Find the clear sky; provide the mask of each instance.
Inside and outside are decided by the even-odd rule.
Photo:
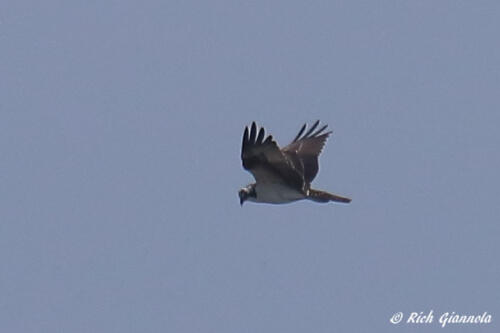
[[[454,332],[499,332],[500,313],[500,225],[500,151],[500,3],[492,1],[250,1],[123,1],[3,1],[0,11],[0,332],[17,332],[443,332],[438,325],[393,325],[388,321],[395,312],[455,312],[463,314],[492,313],[493,324],[453,327]],[[277,206],[247,203],[241,209],[236,191],[254,179],[241,167],[240,146],[244,127],[255,120],[285,146],[303,124],[318,118],[334,131],[323,152],[314,186],[353,198],[351,205],[320,204],[305,202]]]

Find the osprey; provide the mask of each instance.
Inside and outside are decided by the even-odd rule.
[[[290,144],[281,149],[269,134],[265,139],[265,132],[263,127],[257,132],[256,122],[252,123],[250,131],[246,126],[243,136],[241,157],[244,169],[248,170],[254,177],[257,182],[248,185],[239,191],[240,206],[247,200],[255,202],[278,204],[287,203],[303,199],[307,199],[323,203],[331,201],[345,203],[349,203],[351,199],[323,191],[312,189],[310,184],[318,173],[318,157],[331,131],[325,132],[327,124],[316,130],[319,124],[319,120],[303,135],[307,124],[304,124],[295,138]]]

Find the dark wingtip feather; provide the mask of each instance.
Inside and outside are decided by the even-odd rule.
[[[325,130],[328,126],[329,125],[325,125],[321,127],[321,128],[311,135],[313,137],[314,137],[318,135]],[[330,131],[329,133],[331,133]]]
[[[249,141],[252,143],[256,142],[255,141],[256,136],[257,132],[256,123],[254,122],[252,122],[252,124],[251,128]]]
[[[319,123],[319,120],[317,120],[304,136],[304,138],[310,137],[308,136],[315,130]]]
[[[265,134],[265,131],[263,127],[261,127],[259,131],[256,143],[259,144],[261,144]]]
[[[248,143],[248,139],[249,133],[248,127],[245,127],[245,128],[242,140],[242,151],[241,153],[243,157],[243,152],[244,152],[246,148]]]
[[[246,143],[248,140],[249,132],[248,127],[245,127],[245,128],[243,136],[243,143]]]
[[[296,136],[292,142],[296,142],[300,137],[306,128],[306,123],[304,123],[304,124],[297,135]]]

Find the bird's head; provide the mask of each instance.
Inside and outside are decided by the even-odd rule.
[[[251,184],[244,187],[239,190],[240,205],[242,206],[245,201],[250,199],[251,200],[256,198],[255,184]]]

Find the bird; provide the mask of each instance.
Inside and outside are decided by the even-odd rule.
[[[318,158],[331,131],[324,132],[328,125],[324,125],[318,129],[319,119],[305,132],[307,124],[303,125],[291,143],[281,149],[271,135],[266,136],[263,126],[258,130],[254,120],[250,128],[246,126],[243,134],[241,156],[243,168],[251,173],[254,177],[256,182],[248,185],[238,191],[241,207],[245,201],[274,204],[283,204],[305,199],[321,203],[333,202],[344,203],[352,202],[350,198],[311,188],[311,183],[319,171]]]

